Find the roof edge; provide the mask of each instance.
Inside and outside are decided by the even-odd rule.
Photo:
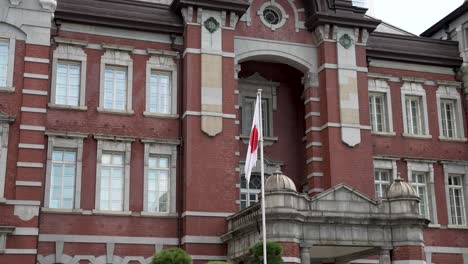
[[[436,32],[442,29],[446,26],[446,24],[451,22],[457,18],[463,13],[468,11],[468,3],[466,0],[463,4],[446,16],[440,20],[435,24],[422,33],[421,32],[420,36],[425,37],[429,37],[433,36]]]

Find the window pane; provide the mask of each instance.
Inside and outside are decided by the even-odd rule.
[[[149,97],[149,111],[157,113],[166,113],[164,114],[170,113],[171,97],[171,85],[170,81],[171,77],[171,73],[167,72],[163,72],[153,71],[150,78]]]
[[[76,159],[76,151],[72,150],[52,150],[51,179],[51,184],[50,188],[51,190],[49,204],[50,208],[73,208],[74,192],[75,185]]]
[[[55,103],[58,104],[70,105],[74,106],[78,105],[79,101],[80,82],[81,66],[79,63],[75,62],[63,61],[59,61],[57,65],[57,71],[55,92],[56,94],[55,99]]]
[[[103,153],[102,156],[101,181],[100,210],[114,210],[119,211],[123,210],[123,201],[124,197],[123,195],[125,187],[124,186],[124,164],[123,166],[124,155],[120,153]]]
[[[2,41],[1,43],[0,41],[0,87],[6,87],[7,83],[8,56],[9,50],[8,52],[9,47],[9,43],[7,42]]]
[[[104,108],[116,110],[126,110],[127,92],[127,69],[122,67],[116,67],[106,66],[105,75],[104,86],[104,96],[103,100],[104,104]]]

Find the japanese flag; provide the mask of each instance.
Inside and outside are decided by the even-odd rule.
[[[259,143],[261,135],[262,128],[261,126],[262,122],[261,118],[261,99],[259,94],[257,94],[257,97],[254,111],[253,122],[251,130],[249,144],[247,152],[246,161],[244,169],[245,173],[245,177],[247,181],[247,186],[248,186],[250,179],[252,169],[256,166],[257,158]]]

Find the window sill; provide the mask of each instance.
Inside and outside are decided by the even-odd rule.
[[[394,132],[378,132],[372,131],[371,134],[375,136],[385,136],[387,137],[396,136],[396,133]]]
[[[450,225],[450,223],[447,227],[447,228],[452,229],[468,229],[468,226],[466,225]]]
[[[145,117],[158,118],[174,119],[178,119],[179,117],[179,115],[175,114],[169,114],[157,113],[149,112],[145,111],[143,114]]]
[[[0,87],[0,92],[9,93],[13,93],[15,92],[15,88],[13,87]]]
[[[81,106],[63,105],[58,104],[50,103],[48,105],[49,108],[56,109],[70,110],[87,111],[87,106]]]
[[[440,224],[429,224],[428,227],[431,228],[439,228],[440,230],[441,226]]]
[[[132,212],[130,211],[118,211],[100,210],[92,210],[92,214],[95,215],[104,215],[121,216],[131,216]]]
[[[178,217],[178,214],[176,213],[166,213],[148,212],[142,212],[139,214],[143,217],[154,217],[169,218],[173,218]]]
[[[97,110],[97,112],[102,113],[112,114],[123,115],[133,115],[134,113],[134,111],[132,110],[117,110],[109,109],[98,107]]]
[[[432,139],[432,136],[430,135],[415,135],[411,134],[403,133],[403,137],[417,139]]]
[[[82,214],[83,210],[81,209],[66,209],[54,208],[50,208],[42,207],[41,210],[41,212],[51,213],[62,214],[64,213],[69,214]]]
[[[440,136],[439,135],[439,139],[440,141],[455,142],[466,142],[468,141],[467,138],[451,138]]]
[[[264,142],[264,146],[268,146],[272,145],[278,141],[278,137],[265,137],[263,138]],[[242,135],[238,137],[242,140],[243,143],[248,144],[250,139],[250,136]]]

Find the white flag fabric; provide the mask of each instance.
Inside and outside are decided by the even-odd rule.
[[[247,181],[247,186],[249,185],[251,173],[252,169],[256,166],[258,151],[259,143],[262,129],[261,124],[262,124],[261,117],[261,99],[258,93],[256,101],[254,113],[252,126],[250,136],[249,144],[246,157],[246,161],[244,169],[246,181]]]

